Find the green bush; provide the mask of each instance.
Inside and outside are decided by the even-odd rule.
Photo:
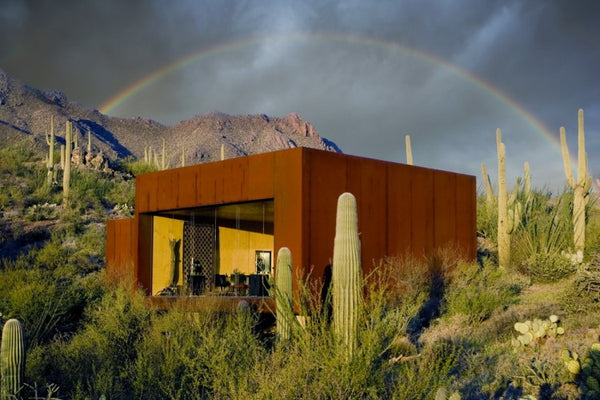
[[[462,314],[467,316],[471,323],[478,323],[488,319],[496,309],[503,309],[518,302],[520,292],[523,285],[507,279],[508,273],[486,262],[483,267],[473,263],[462,263],[458,264],[451,276],[451,281],[447,288],[444,303],[444,311],[447,316]]]

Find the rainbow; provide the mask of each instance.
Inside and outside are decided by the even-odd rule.
[[[496,87],[471,73],[437,56],[412,48],[404,46],[394,42],[353,35],[329,33],[297,33],[285,35],[257,37],[219,45],[190,54],[156,70],[130,85],[98,107],[99,111],[104,114],[108,114],[132,96],[169,74],[199,60],[216,55],[220,53],[228,52],[258,44],[300,41],[306,40],[350,43],[380,47],[391,51],[418,58],[428,63],[440,66],[480,88],[521,115],[526,121],[555,145],[560,146],[558,138],[540,121],[528,111]]]

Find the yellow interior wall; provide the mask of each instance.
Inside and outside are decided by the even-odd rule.
[[[252,274],[256,273],[255,256],[255,250],[266,250],[271,251],[271,257],[273,261],[274,236],[272,235],[223,227],[219,227],[220,274],[231,274],[236,269],[245,274]],[[270,268],[273,269],[272,263]]]
[[[183,279],[182,263],[183,253],[183,230],[184,222],[179,220],[155,216],[153,220],[153,250],[152,281],[152,293],[155,294],[162,289],[169,285],[170,276],[169,276],[171,257],[171,250],[169,244],[170,239],[177,239],[181,240],[180,251],[179,275],[178,285],[182,285]]]

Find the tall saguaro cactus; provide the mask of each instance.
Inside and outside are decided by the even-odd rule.
[[[577,181],[573,176],[570,165],[569,153],[566,141],[565,128],[560,126],[560,136],[565,175],[570,186],[574,191],[573,217],[574,233],[574,243],[575,249],[582,257],[585,246],[585,209],[592,182],[591,178],[588,174],[588,163],[585,148],[584,121],[584,113],[582,109],[578,110],[578,158]]]
[[[68,206],[69,198],[71,170],[71,161],[72,139],[72,123],[69,121],[66,122],[65,144],[65,148],[63,178],[63,204],[66,208]]]
[[[506,150],[501,135],[501,130],[497,129],[496,134],[498,161],[498,250],[499,266],[505,268],[510,266],[511,254],[511,234],[516,228],[519,222],[522,210],[522,205],[517,201],[518,183],[509,199],[506,187],[506,169],[505,162]]]
[[[335,332],[347,352],[348,357],[352,355],[357,346],[358,334],[358,323],[361,301],[361,260],[360,241],[359,237],[356,198],[350,193],[344,193],[338,197],[336,221],[336,230],[334,242],[332,274],[333,306],[333,323]]]
[[[407,164],[409,165],[413,165],[413,160],[411,142],[410,135],[406,135],[405,137],[406,153]]]
[[[22,386],[25,364],[25,354],[23,334],[23,330],[19,321],[15,319],[9,319],[5,324],[2,333],[2,338],[0,348],[0,375],[1,379],[0,390],[0,399],[6,399],[18,398],[16,397]]]
[[[49,148],[46,162],[47,166],[47,185],[51,186],[54,179],[54,154],[55,144],[54,121],[54,117],[51,115],[50,131],[49,135],[46,131],[46,143],[48,144]]]
[[[291,319],[293,315],[292,301],[293,297],[292,262],[291,252],[287,247],[283,247],[278,250],[277,261],[275,290],[277,325],[277,333],[281,340],[285,340],[289,339],[291,335]]]

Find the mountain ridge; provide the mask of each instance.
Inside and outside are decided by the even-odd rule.
[[[45,149],[45,132],[50,132],[50,116],[54,116],[58,144],[64,142],[64,127],[67,120],[72,121],[74,133],[78,138],[79,143],[86,143],[88,129],[91,133],[93,151],[102,153],[110,159],[132,156],[141,159],[149,148],[161,152],[164,140],[168,162],[172,165],[178,164],[184,151],[187,165],[220,159],[221,145],[224,145],[225,155],[229,158],[301,146],[338,152],[342,152],[335,143],[319,135],[311,123],[304,120],[295,112],[282,117],[272,117],[265,114],[249,115],[230,115],[219,112],[211,112],[193,117],[172,125],[165,125],[151,119],[139,117],[125,118],[108,116],[95,109],[89,108],[68,99],[64,93],[54,90],[42,90],[29,86],[9,76],[0,68],[0,147],[20,138],[29,138],[35,148],[41,151]]]

